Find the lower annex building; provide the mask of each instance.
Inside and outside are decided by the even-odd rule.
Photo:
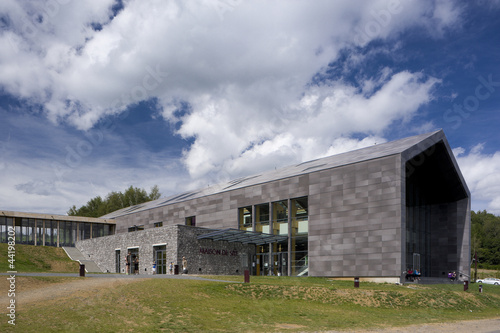
[[[127,256],[139,260],[139,274],[149,274],[154,261],[159,274],[168,273],[169,264],[181,266],[183,257],[187,259],[190,274],[241,274],[248,269],[252,275],[320,276],[327,277],[358,277],[376,280],[399,282],[407,269],[418,269],[424,277],[445,278],[448,271],[456,271],[462,280],[470,277],[470,193],[442,130],[318,159],[230,181],[226,183],[157,200],[115,211],[99,219],[83,220],[67,216],[38,217],[25,213],[0,212],[0,241],[6,242],[9,225],[16,229],[17,242],[36,245],[75,246],[97,263],[103,272],[122,272],[133,267],[125,265]]]

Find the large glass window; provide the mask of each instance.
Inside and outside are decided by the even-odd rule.
[[[156,264],[156,274],[167,274],[167,262],[166,251],[166,247],[167,246],[164,245],[160,246],[154,246],[153,249],[153,260]]]
[[[75,223],[62,221],[59,224],[60,232],[59,241],[59,245],[62,246],[74,246],[74,242],[75,242],[73,235],[73,224]]]
[[[35,226],[35,219],[29,219],[28,228],[29,235],[28,240],[28,244],[33,245],[35,244],[36,231]]]
[[[426,201],[418,182],[413,181],[411,176],[409,181],[407,181],[406,196],[406,259],[407,269],[418,270],[425,276],[429,276],[430,270],[430,239],[431,219],[430,206]],[[418,262],[414,262],[414,257],[419,257]]]
[[[44,235],[44,221],[42,220],[36,220],[36,243],[39,247],[40,246],[44,245],[43,239]]]
[[[15,218],[13,219],[15,232],[16,242],[21,243],[22,243],[22,234],[21,219],[19,218]]]
[[[259,232],[266,233],[270,233],[270,229],[269,227],[270,223],[269,216],[269,204],[265,203],[267,204],[260,204],[255,206],[256,224],[256,231]]]
[[[252,206],[248,206],[248,207],[239,208],[239,229],[242,230],[251,231],[253,230],[252,221]]]
[[[278,235],[288,236],[288,201],[284,200],[272,203],[273,211],[273,234]]]
[[[302,197],[302,198],[292,199],[291,202],[291,262],[292,276],[308,276],[308,197]]]
[[[92,238],[95,238],[104,236],[104,228],[103,224],[97,223],[93,223],[92,228]]]
[[[114,226],[107,224],[102,226],[105,228],[104,229],[104,236],[113,235],[114,233]]]
[[[7,229],[6,218],[4,217],[0,217],[0,242],[5,243],[7,242]]]
[[[80,231],[80,240],[90,239],[91,237],[91,223],[83,222],[85,223],[80,223],[80,227],[79,225]]]
[[[74,246],[74,244],[78,239],[77,240],[78,234],[78,227],[79,223],[78,222],[74,222],[72,223],[71,232],[73,244]]]
[[[46,220],[45,223],[45,246],[57,246],[57,221]]]

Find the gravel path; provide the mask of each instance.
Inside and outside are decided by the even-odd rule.
[[[468,321],[463,321],[451,323],[438,323],[419,325],[413,325],[400,328],[393,328],[377,330],[361,331],[353,331],[360,333],[384,332],[393,333],[440,333],[444,332],[463,333],[487,333],[500,332],[500,317],[495,319],[491,319]]]

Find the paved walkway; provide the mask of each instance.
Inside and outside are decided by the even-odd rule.
[[[104,273],[100,274],[90,273],[86,273],[84,277],[101,278],[112,278],[135,279],[153,278],[160,279],[183,279],[200,280],[220,282],[233,283],[238,283],[238,281],[229,281],[217,279],[204,278],[204,277],[197,275],[189,275],[185,274],[173,275],[164,274],[148,275],[147,274],[141,275],[130,275],[114,273]],[[79,273],[59,273],[33,272],[25,273],[19,272],[14,274],[17,276],[46,277],[79,277]],[[241,283],[244,283],[244,278],[245,277],[241,276]],[[0,273],[0,275],[10,275],[12,274],[6,273]]]

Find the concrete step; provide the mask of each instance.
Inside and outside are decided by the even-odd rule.
[[[85,265],[85,271],[88,273],[102,273],[102,271],[97,265],[94,261],[90,260],[83,255],[77,248],[73,247],[63,247],[64,250],[70,259],[78,262]]]
[[[71,260],[77,261],[84,260],[89,259],[84,256],[76,247],[63,247],[63,249]]]
[[[88,273],[102,273],[102,271],[97,265],[94,261],[90,260],[81,260],[80,263],[85,265],[85,271]]]

